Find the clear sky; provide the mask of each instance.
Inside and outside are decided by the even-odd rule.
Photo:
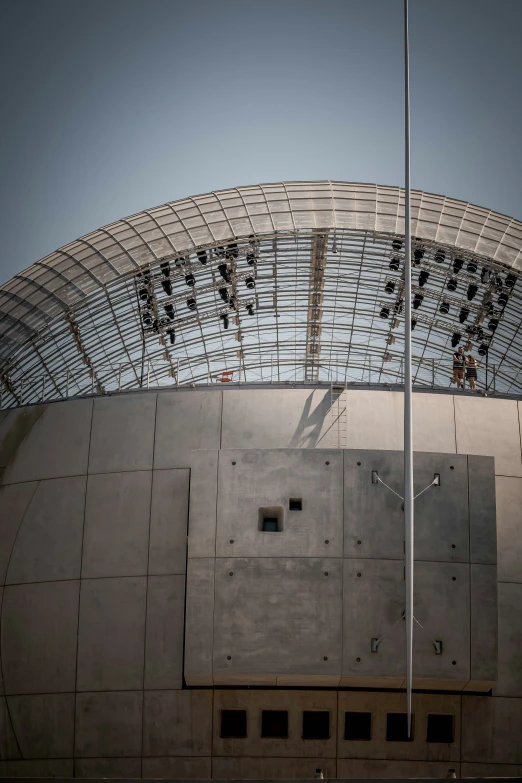
[[[402,0],[3,0],[0,5],[1,159],[1,282],[68,241],[129,214],[178,198],[235,185],[286,180],[329,179],[403,185],[403,83]],[[412,92],[412,186],[474,202],[522,219],[522,95],[522,0],[410,0]]]

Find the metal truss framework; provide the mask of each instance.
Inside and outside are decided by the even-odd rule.
[[[400,189],[340,183],[293,183],[240,189],[198,197],[151,210],[100,230],[34,265],[0,289],[0,351],[3,408],[46,399],[150,386],[197,385],[219,381],[262,382],[401,383],[403,346],[403,202]],[[479,383],[485,384],[486,362],[497,391],[519,395],[522,391],[521,293],[518,277],[521,264],[522,226],[508,218],[438,196],[413,193],[414,295],[420,303],[413,316],[414,383],[449,387],[453,335],[460,334],[460,344],[479,357]],[[457,288],[447,289],[453,279]]]

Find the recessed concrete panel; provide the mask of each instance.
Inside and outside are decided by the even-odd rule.
[[[145,662],[145,689],[182,688],[183,648],[183,634],[185,598],[185,579],[183,575],[173,576],[148,576]]]
[[[495,481],[495,463],[493,458],[470,455],[468,459],[469,494],[470,532],[470,559],[472,563],[493,564],[497,563],[497,541],[495,496],[496,492]],[[498,481],[505,480],[499,477]]]
[[[252,450],[242,451],[221,451],[219,456],[217,555],[223,557],[319,557],[338,556],[342,553],[343,452],[320,450]],[[268,533],[259,529],[259,508],[282,507],[282,532]],[[290,510],[290,499],[300,502],[301,510]]]
[[[74,778],[91,778],[118,779],[141,778],[141,766],[142,762],[141,758],[100,758],[80,759],[76,758],[74,764]]]
[[[70,778],[73,774],[73,758],[69,759],[29,760],[0,761],[0,777],[13,778]]]
[[[522,764],[522,745],[520,741],[522,722],[522,699],[514,698],[479,696],[467,696],[462,698],[462,761],[511,764]]]
[[[314,779],[317,768],[321,768],[326,779],[336,779],[336,759],[312,758],[291,759],[287,758],[247,758],[213,757],[212,762],[213,778],[223,780],[234,780],[238,781],[249,780],[263,781],[268,780],[290,780],[294,779],[309,780]]]
[[[1,696],[0,701],[0,759],[17,759],[21,758],[21,751],[11,723],[11,719],[7,707],[7,702],[5,698]]]
[[[111,397],[99,397],[95,399],[94,405],[89,463],[89,473],[102,473],[128,471],[151,470],[153,466],[154,425],[156,412],[156,394],[152,393],[123,395]]]
[[[270,678],[289,674],[302,676],[301,684],[306,684],[308,675],[325,677],[325,684],[337,684],[340,675],[341,663],[342,582],[342,563],[341,559],[299,558],[229,558],[216,560],[214,627],[214,683],[223,684],[230,682],[250,683],[249,678],[263,676]]]
[[[495,696],[522,696],[522,584],[516,584],[498,583],[498,681],[494,689]]]
[[[152,473],[147,471],[116,473],[92,475],[88,477],[82,564],[82,578],[88,578],[114,576],[133,576],[147,573],[150,510]]]
[[[26,511],[37,487],[37,481],[0,487],[0,584],[4,584],[7,569],[16,537]]]
[[[55,694],[12,696],[8,697],[10,715],[23,757],[27,759],[62,758],[73,757],[74,710],[75,698],[73,693],[67,694]]]
[[[412,699],[413,731],[413,742],[391,742],[386,740],[387,713],[406,713],[405,693],[339,692],[338,743],[337,754],[339,758],[380,759],[400,759],[453,762],[448,765],[453,768],[460,757],[460,725],[461,697],[453,695],[431,694],[413,694]],[[427,743],[427,718],[429,714],[453,715],[454,743]],[[357,740],[346,740],[344,736],[345,712],[371,712],[371,741]]]
[[[144,779],[148,779],[187,780],[191,779],[200,780],[206,780],[211,779],[212,775],[211,770],[211,757],[170,757],[162,758],[144,758],[142,761],[142,775]]]
[[[497,531],[498,553],[498,577],[499,581],[522,583],[522,478],[498,476],[496,480]]]
[[[212,656],[213,650],[214,585],[216,560],[212,558],[188,559],[187,570],[184,675],[187,686],[204,686],[213,684]]]
[[[337,739],[337,694],[333,691],[241,690],[218,690],[214,692],[213,757],[219,756],[234,757],[242,756],[251,757],[267,756],[272,757],[290,757],[335,758]],[[329,711],[330,735],[329,739],[303,739],[303,712],[305,711]],[[247,737],[242,739],[221,738],[221,710],[245,710],[247,714]],[[283,710],[288,712],[288,738],[262,738],[261,725],[263,710]]]
[[[498,671],[497,657],[498,653],[498,626],[500,618],[498,612],[497,589],[497,575],[495,566],[474,564],[470,566],[471,578],[471,670],[469,690],[489,690],[494,684],[497,679]]]
[[[74,691],[76,657],[79,581],[61,581],[33,584],[8,586],[4,588],[1,631],[2,662],[5,692],[11,694],[61,693]]]
[[[112,692],[110,693],[77,693],[76,704],[75,757],[140,757],[142,750],[142,710],[143,696],[142,692]]]
[[[11,451],[3,479],[4,484],[86,474],[93,400],[75,400],[55,403],[44,406],[35,406],[26,412],[30,428],[21,423],[20,417],[16,418],[15,430],[22,428],[23,436],[20,441],[15,433],[10,435],[16,446]]]
[[[144,696],[143,756],[211,756],[212,718],[212,692],[201,690],[179,690],[177,691],[146,691]]]
[[[521,445],[517,405],[517,401],[485,398],[455,397],[455,414],[458,452],[462,454],[475,454],[495,457],[496,474],[507,476],[522,476]]]
[[[149,574],[184,574],[186,566],[188,518],[189,486],[190,471],[187,469],[154,471],[153,476],[149,552]]]
[[[154,469],[185,468],[190,467],[190,451],[197,450],[218,449],[220,445],[222,395],[220,391],[189,391],[185,392],[162,392],[158,394],[158,399],[154,455]]]
[[[331,434],[327,431],[332,422],[330,392],[329,388],[324,390],[299,389],[259,390],[224,390],[223,397],[222,449],[278,449],[329,448],[331,444]]]
[[[216,520],[218,461],[219,451],[196,451],[191,454],[189,527],[188,532],[188,558],[199,558],[214,557],[216,552]]]
[[[83,580],[81,590],[78,647],[77,691],[116,690],[131,690],[143,687],[144,666],[145,609],[146,599],[146,577],[124,577],[105,579]]]
[[[344,546],[345,556],[351,557],[404,558],[403,465],[403,452],[350,450],[345,452],[345,477],[344,510],[345,525]],[[464,456],[421,453],[414,454],[414,492],[418,496],[415,502],[415,559],[467,562],[469,555],[469,538],[467,460]],[[436,473],[440,475],[440,486],[430,486]],[[372,475],[375,470],[379,478]]]
[[[70,579],[79,579],[81,567],[81,555],[84,515],[86,476],[79,476],[41,481],[33,496],[26,512],[14,545],[6,579],[7,583],[21,583]]]
[[[443,779],[448,777],[449,762],[435,762],[408,760],[378,760],[356,759],[338,759],[337,766],[337,778],[342,779],[371,779],[375,780],[386,779]],[[461,777],[461,765],[455,761],[451,761],[451,768],[455,771],[457,779]]]

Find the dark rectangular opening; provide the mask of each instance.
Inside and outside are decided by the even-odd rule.
[[[345,718],[344,739],[349,740],[359,740],[366,741],[371,740],[371,730],[372,714],[369,712],[345,712]]]
[[[329,711],[303,711],[303,715],[302,738],[310,740],[324,740],[330,738],[330,715]]]
[[[289,510],[292,511],[301,511],[302,509],[302,499],[300,498],[290,498],[289,501]]]
[[[264,738],[288,738],[288,712],[285,710],[262,710],[261,735]]]
[[[262,532],[278,532],[278,519],[275,517],[264,517],[262,523]]]
[[[439,714],[428,714],[427,727],[427,742],[444,743],[454,743],[454,719],[453,715]]]
[[[247,738],[247,715],[246,710],[221,710],[221,723],[220,738]]]
[[[399,742],[409,742],[413,741],[413,715],[412,718],[412,728],[411,737],[408,737],[408,717],[406,713],[388,713],[387,716],[386,741]]]
[[[258,530],[264,532],[283,532],[284,523],[284,508],[281,506],[272,506],[270,507],[261,507],[258,511]]]

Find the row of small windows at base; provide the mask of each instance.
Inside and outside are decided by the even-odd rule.
[[[330,738],[330,711],[302,711],[302,740],[326,740]],[[345,712],[344,739],[351,741],[372,741],[372,712]],[[428,714],[426,741],[437,743],[454,743],[454,715],[438,714]],[[286,738],[289,734],[287,710],[261,710],[261,738]],[[221,710],[221,738],[247,738],[247,710]],[[415,725],[413,715],[411,737],[407,737],[407,713],[388,713],[386,717],[386,741],[395,742],[404,742],[413,741]]]

